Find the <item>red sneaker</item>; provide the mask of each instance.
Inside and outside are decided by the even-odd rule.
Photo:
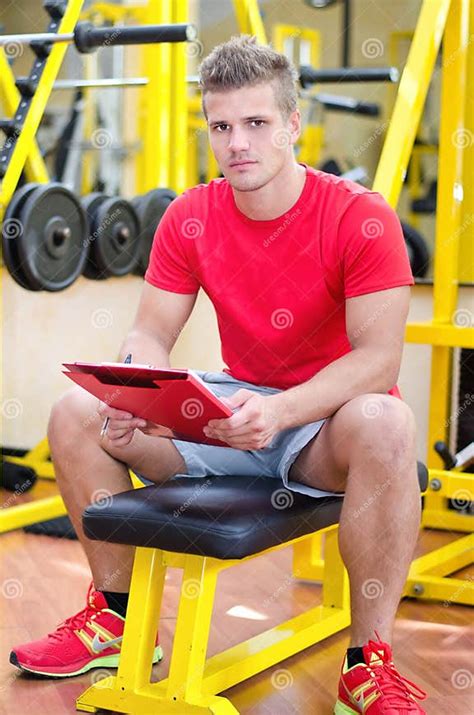
[[[425,692],[413,683],[400,675],[393,664],[391,649],[387,643],[382,642],[376,632],[378,642],[370,640],[363,648],[365,663],[360,663],[348,669],[347,664],[347,654],[344,659],[339,684],[339,695],[334,711],[335,715],[357,715],[361,713],[365,715],[426,715],[425,711],[418,704],[414,698],[423,700],[428,696]]]
[[[87,604],[85,608],[59,625],[56,630],[39,640],[18,646],[10,653],[10,662],[22,670],[41,675],[55,677],[65,677],[78,675],[96,667],[118,667],[122,639],[125,619],[109,608],[102,593],[94,590],[92,582],[87,593]],[[157,639],[152,663],[160,661],[163,655]]]

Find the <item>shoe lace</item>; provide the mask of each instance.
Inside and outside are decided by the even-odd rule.
[[[78,629],[84,626],[91,616],[99,612],[94,606],[90,605],[89,597],[91,592],[92,584],[88,592],[87,599],[87,603],[86,607],[77,613],[69,617],[62,622],[58,624],[56,630],[47,636],[52,640],[62,640],[65,630],[70,632]]]
[[[400,674],[384,652],[381,656],[382,665],[373,665],[369,667],[373,671],[375,680],[377,685],[387,699],[387,703],[391,706],[398,707],[410,705],[409,710],[416,707],[413,698],[423,700],[427,698],[427,693],[414,683]],[[377,632],[376,633],[379,642],[369,640],[369,647],[379,654],[381,640]]]
[[[377,666],[373,668],[374,677],[380,689],[386,697],[389,705],[396,707],[405,706],[408,704],[413,705],[412,696],[422,701],[427,697],[427,693],[414,683],[406,678],[400,675],[392,663],[384,663],[383,666]]]

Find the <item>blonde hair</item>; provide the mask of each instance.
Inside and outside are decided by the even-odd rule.
[[[223,92],[248,86],[252,86],[272,82],[277,105],[286,120],[297,107],[297,93],[296,82],[298,78],[298,74],[292,62],[284,55],[277,52],[269,46],[258,45],[255,36],[245,35],[233,36],[230,40],[215,47],[203,61],[199,69],[203,103],[203,109],[205,115],[204,97],[207,92]]]

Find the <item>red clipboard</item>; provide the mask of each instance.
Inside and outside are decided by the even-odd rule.
[[[113,407],[129,412],[135,416],[145,419],[155,424],[152,434],[157,436],[225,447],[230,446],[219,440],[206,437],[202,429],[210,420],[230,417],[233,413],[232,409],[215,396],[203,380],[192,370],[165,368],[155,368],[143,365],[118,363],[92,363],[76,362],[62,364],[68,370],[62,371],[65,375],[103,402]]]

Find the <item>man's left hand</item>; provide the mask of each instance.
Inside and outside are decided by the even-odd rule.
[[[204,430],[206,436],[226,442],[230,447],[243,450],[258,450],[267,447],[278,432],[282,429],[278,416],[278,404],[275,398],[279,395],[268,395],[264,396],[247,389],[240,389],[228,398],[219,398],[231,408],[240,407],[239,411],[227,418],[210,420]]]

